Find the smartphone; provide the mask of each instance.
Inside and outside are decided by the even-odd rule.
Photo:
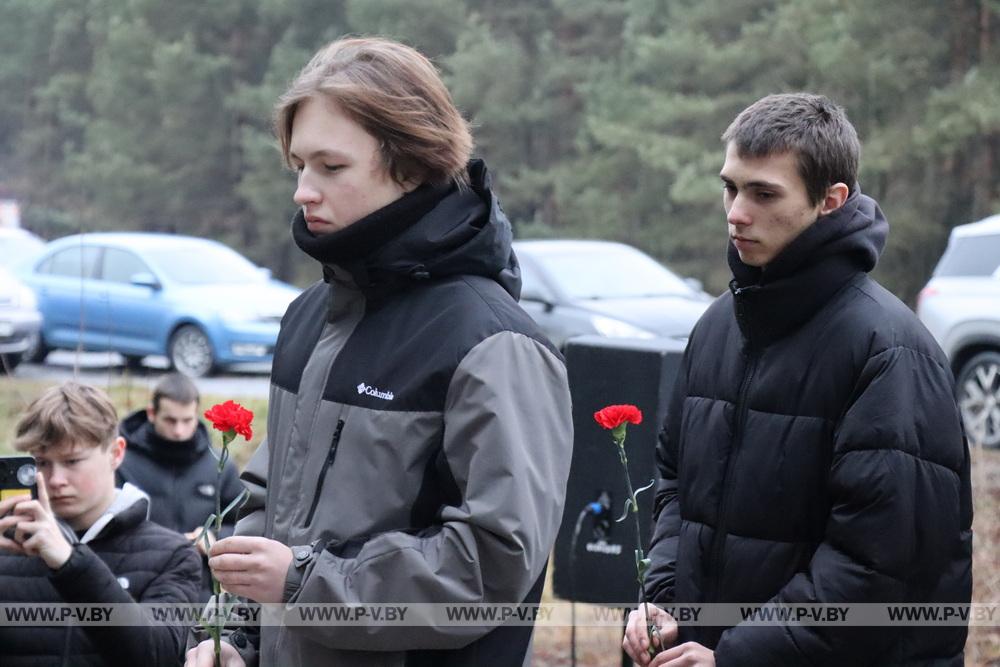
[[[15,496],[28,496],[37,499],[36,469],[35,459],[28,455],[18,455],[16,456],[0,456],[0,501]]]

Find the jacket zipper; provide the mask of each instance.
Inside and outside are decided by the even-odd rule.
[[[729,455],[722,480],[720,505],[716,528],[713,538],[709,571],[715,575],[710,582],[707,602],[715,602],[718,595],[719,584],[722,579],[723,559],[727,529],[726,522],[730,497],[729,488],[743,440],[746,417],[748,413],[747,396],[756,368],[758,357],[748,330],[747,349],[748,359],[738,398],[738,408],[733,448]],[[737,289],[735,297],[743,290]]]
[[[329,451],[319,475],[317,482],[316,488],[308,514],[306,518],[305,525],[311,525],[318,503],[323,484],[328,471],[334,462],[345,422],[343,419],[339,419],[336,426]]]

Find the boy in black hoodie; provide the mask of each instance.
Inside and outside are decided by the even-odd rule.
[[[115,474],[119,487],[129,481],[150,496],[150,519],[167,528],[182,533],[192,541],[203,557],[203,567],[200,600],[205,602],[211,595],[211,580],[206,558],[204,541],[198,538],[207,517],[215,511],[215,490],[218,483],[217,462],[212,454],[209,434],[205,426],[198,418],[200,397],[197,389],[190,379],[180,374],[170,374],[161,379],[154,389],[149,407],[132,412],[120,425],[119,432],[128,445],[126,456]],[[228,506],[243,490],[236,467],[228,461],[222,477],[222,507]],[[209,543],[232,534],[237,512],[232,512],[225,518],[220,536],[209,533]]]
[[[132,605],[128,618],[141,621],[127,625],[0,626],[0,663],[7,667],[47,665],[173,665],[180,659],[186,627],[153,624],[135,602],[194,603],[197,599],[200,568],[197,554],[185,537],[147,521],[148,497],[131,484],[117,490],[114,475],[125,453],[125,442],[117,434],[117,414],[104,392],[92,387],[71,382],[49,389],[30,405],[16,426],[15,449],[35,456],[37,467],[38,500],[18,496],[0,501],[0,536],[0,556],[0,597],[4,603],[38,604],[43,603],[95,604]]]

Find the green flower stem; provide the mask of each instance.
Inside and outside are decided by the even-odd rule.
[[[659,653],[653,642],[654,637],[659,641],[659,634],[658,627],[651,620],[648,611],[648,601],[646,596],[644,583],[646,571],[641,564],[644,559],[644,555],[641,545],[641,535],[638,514],[638,504],[628,470],[628,461],[624,445],[626,425],[622,424],[611,431],[618,450],[622,466],[630,504],[630,508],[633,515],[637,543],[636,554],[637,578],[640,588],[641,601],[646,622],[647,635],[650,643],[648,651],[651,657]]]
[[[235,430],[230,430],[223,433],[223,442],[222,451],[218,459],[217,476],[217,482],[215,492],[215,534],[216,540],[221,533],[222,521],[221,492],[223,471],[228,457],[228,447],[236,435]],[[215,617],[213,621],[215,625],[215,632],[212,633],[214,645],[214,667],[221,667],[221,635],[224,628],[224,620],[221,620],[220,606],[221,586],[213,573],[212,580],[212,586],[214,597]]]

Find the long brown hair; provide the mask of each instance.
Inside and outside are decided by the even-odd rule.
[[[345,38],[334,42],[318,51],[280,98],[276,106],[274,125],[285,161],[291,167],[290,142],[295,115],[301,103],[314,96],[321,96],[337,104],[341,110],[379,141],[382,160],[388,174],[398,183],[462,183],[466,181],[466,165],[474,144],[468,125],[456,108],[434,65],[424,56],[409,46],[383,38]]]

